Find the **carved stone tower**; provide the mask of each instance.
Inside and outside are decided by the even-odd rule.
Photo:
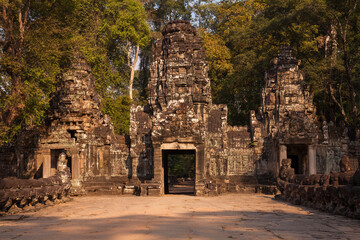
[[[297,174],[316,174],[316,145],[318,141],[318,127],[316,124],[316,110],[313,104],[313,99],[309,89],[305,84],[303,74],[299,69],[300,61],[293,56],[291,47],[286,46],[282,46],[277,58],[273,59],[273,69],[265,73],[265,86],[262,91],[262,106],[260,109],[264,123],[265,131],[270,138],[276,151],[273,153],[275,158],[280,158],[277,164],[279,168],[281,160],[287,158],[292,158],[293,166]]]
[[[161,194],[166,193],[167,181],[167,152],[192,152],[195,156],[195,181],[194,192],[198,195],[205,194],[210,191],[217,192],[217,185],[225,185],[230,182],[229,178],[234,178],[234,183],[240,179],[238,175],[246,175],[240,180],[242,184],[245,180],[254,184],[254,164],[253,151],[249,144],[251,140],[247,127],[232,127],[227,125],[227,105],[214,105],[211,98],[210,83],[208,76],[208,66],[201,40],[196,34],[195,28],[187,21],[178,20],[168,23],[162,32],[164,36],[157,41],[154,56],[154,60],[151,66],[151,78],[148,85],[149,91],[148,105],[144,107],[134,106],[131,111],[130,132],[131,143],[132,177],[137,177],[144,185],[142,192],[149,194]]]

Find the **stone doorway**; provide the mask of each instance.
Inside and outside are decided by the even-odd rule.
[[[180,194],[195,195],[195,187],[196,165],[196,150],[162,150],[162,154],[164,174],[164,194]]]
[[[294,168],[295,172],[295,174],[306,174],[308,160],[307,159],[308,149],[307,145],[299,145],[295,144],[293,145],[287,145],[287,157],[291,159],[292,160],[291,167]]]

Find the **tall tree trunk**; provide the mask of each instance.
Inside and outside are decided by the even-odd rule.
[[[2,5],[0,21],[0,27],[5,32],[5,37],[2,41],[2,49],[3,53],[13,61],[18,63],[22,66],[22,54],[24,42],[25,35],[29,25],[30,0],[29,0],[15,13],[4,5]],[[25,105],[22,102],[23,99],[22,80],[21,74],[22,70],[9,68],[7,72],[11,79],[10,93],[12,102],[6,105],[1,115],[2,120],[6,125],[10,126],[11,124],[21,112]],[[15,29],[14,24],[18,24],[18,33]],[[17,17],[17,22],[13,19]]]
[[[130,99],[133,99],[133,85],[135,70],[136,64],[138,59],[139,49],[139,45],[137,45],[136,48],[135,58],[131,67],[131,72],[129,84],[129,95]]]
[[[352,15],[356,8],[358,3],[358,0],[356,0],[353,6],[349,10],[347,16],[345,17],[345,21],[344,25],[341,25],[339,21],[339,25],[341,28],[341,36],[343,44],[342,45],[343,50],[344,54],[344,58],[343,56],[347,76],[346,78],[347,82],[350,92],[350,97],[352,108],[352,114],[351,112],[353,122],[353,126],[357,127],[358,119],[358,112],[356,102],[356,93],[353,84],[353,76],[352,71],[351,58],[348,47],[348,40],[347,36],[349,23],[351,15]]]
[[[334,24],[331,24],[330,29],[330,33],[329,40],[331,43],[331,59],[330,63],[331,71],[331,78],[329,82],[327,84],[327,90],[329,95],[331,99],[336,105],[339,109],[344,119],[346,125],[349,125],[349,121],[346,115],[345,109],[344,108],[340,101],[338,101],[335,95],[336,92],[331,83],[335,81],[335,69],[337,58],[337,50],[338,44],[336,39],[337,37],[337,32]],[[325,58],[327,58],[329,49],[325,49]],[[328,41],[325,42],[325,47],[327,47]]]

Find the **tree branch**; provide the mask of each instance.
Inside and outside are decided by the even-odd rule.
[[[339,108],[346,124],[347,125],[349,125],[349,122],[344,109],[342,105],[338,102],[334,94],[335,91],[334,90],[331,85],[332,84],[328,84],[328,91],[330,96],[333,101]]]
[[[129,95],[130,99],[133,99],[133,93],[132,95],[133,89],[133,82],[134,78],[135,70],[136,65],[139,53],[139,45],[137,45],[136,48],[135,58],[131,68],[131,74],[129,84]]]

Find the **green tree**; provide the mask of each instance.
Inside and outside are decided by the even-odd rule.
[[[111,0],[95,1],[83,0],[78,2],[77,21],[81,23],[77,40],[79,46],[92,68],[96,79],[96,88],[103,98],[103,111],[110,116],[114,124],[116,133],[128,133],[130,108],[133,92],[133,82],[135,75],[135,66],[137,58],[141,48],[146,48],[149,43],[149,38],[150,30],[147,24],[145,11],[141,3],[137,0]]]
[[[150,30],[148,26],[145,11],[141,3],[136,0],[125,0],[121,1],[115,0],[110,0],[105,4],[104,17],[105,15],[101,28],[101,30],[107,35],[110,42],[113,46],[113,50],[124,47],[124,42],[126,42],[127,54],[127,64],[130,69],[129,94],[130,99],[133,99],[133,83],[135,72],[135,68],[138,58],[140,47],[146,46],[149,42],[149,36]]]
[[[43,123],[49,104],[50,97],[54,90],[60,75],[69,65],[75,52],[82,52],[91,66],[96,79],[96,88],[103,99],[102,110],[113,118],[117,133],[123,133],[128,131],[128,121],[124,120],[129,118],[129,81],[134,64],[128,65],[128,59],[133,60],[133,56],[129,56],[129,44],[136,49],[146,45],[148,41],[149,29],[147,25],[144,9],[138,0],[102,0],[98,1],[84,0],[43,1],[27,0],[8,1],[4,0],[0,2],[1,13],[0,18],[0,55],[0,108],[1,112],[0,123],[0,134],[1,142],[12,140],[19,130]],[[111,106],[111,104],[119,104],[122,106]],[[116,107],[119,111],[113,111]]]
[[[145,3],[145,7],[148,13],[148,17],[151,22],[153,30],[159,32],[169,21],[174,20],[180,19],[187,20],[191,20],[192,8],[191,10],[190,0],[150,0]]]
[[[41,123],[47,109],[50,95],[54,90],[54,86],[58,76],[67,65],[69,61],[69,51],[70,45],[68,40],[71,35],[68,25],[70,24],[65,16],[67,11],[72,7],[71,1],[54,2],[52,1],[7,1],[5,0],[0,2],[1,15],[0,18],[0,31],[1,35],[0,42],[0,108],[1,112],[0,123],[1,136],[0,142],[6,141],[10,141],[17,132],[22,128]]]

